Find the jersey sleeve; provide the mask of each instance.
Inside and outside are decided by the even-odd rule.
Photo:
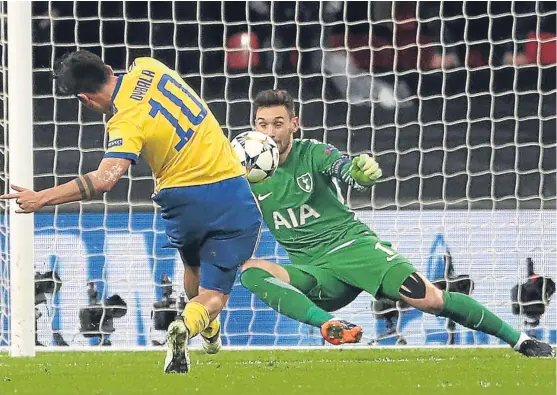
[[[350,176],[350,168],[353,161],[344,155],[335,147],[329,144],[315,143],[313,149],[313,158],[314,164],[321,173],[337,179],[342,182],[358,190],[363,190],[367,188],[360,185]]]
[[[108,142],[104,158],[118,158],[129,159],[134,165],[138,159],[142,149],[144,141],[144,134],[136,125],[130,122],[119,121],[111,123],[107,126]]]
[[[338,161],[345,159],[345,156],[335,147],[331,145],[323,143],[313,143],[312,148],[312,159],[315,167],[320,173],[325,174],[332,175],[332,169]]]

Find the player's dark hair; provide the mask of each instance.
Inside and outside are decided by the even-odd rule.
[[[57,83],[59,91],[63,94],[76,95],[80,93],[95,93],[99,92],[109,79],[111,72],[100,57],[86,50],[80,50],[75,52],[65,54],[62,58],[57,61],[54,69],[53,76]]]
[[[291,95],[287,91],[283,90],[266,90],[259,93],[256,97],[254,101],[254,117],[257,112],[259,108],[273,107],[278,106],[284,106],[288,112],[291,116],[295,115],[295,110],[294,101]]]

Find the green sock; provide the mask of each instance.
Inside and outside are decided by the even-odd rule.
[[[317,306],[305,295],[301,291],[289,284],[273,276],[266,271],[258,268],[250,268],[241,273],[240,278],[242,285],[248,289],[262,300],[266,304],[281,314],[300,322],[319,327],[327,321],[333,318],[332,315]]]
[[[519,341],[520,333],[502,320],[496,315],[474,299],[464,294],[444,291],[444,308],[440,315],[450,319],[468,328],[486,333],[494,336],[504,341],[513,346]]]

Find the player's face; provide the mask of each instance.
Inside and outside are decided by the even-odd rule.
[[[263,107],[258,109],[255,118],[255,126],[256,130],[265,134],[273,139],[277,145],[280,154],[287,152],[291,146],[293,135],[299,127],[299,118],[289,113],[285,106],[274,106],[272,107]]]

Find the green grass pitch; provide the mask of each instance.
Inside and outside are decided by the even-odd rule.
[[[166,375],[162,373],[163,352],[137,352],[39,353],[36,358],[13,359],[4,353],[0,354],[0,395],[12,394],[79,395],[99,394],[108,395],[144,394],[263,395],[394,394],[487,394],[555,395],[556,391],[556,359],[527,359],[507,349],[484,349],[350,349],[303,351],[224,351],[214,357],[192,351],[192,371],[186,375]]]

